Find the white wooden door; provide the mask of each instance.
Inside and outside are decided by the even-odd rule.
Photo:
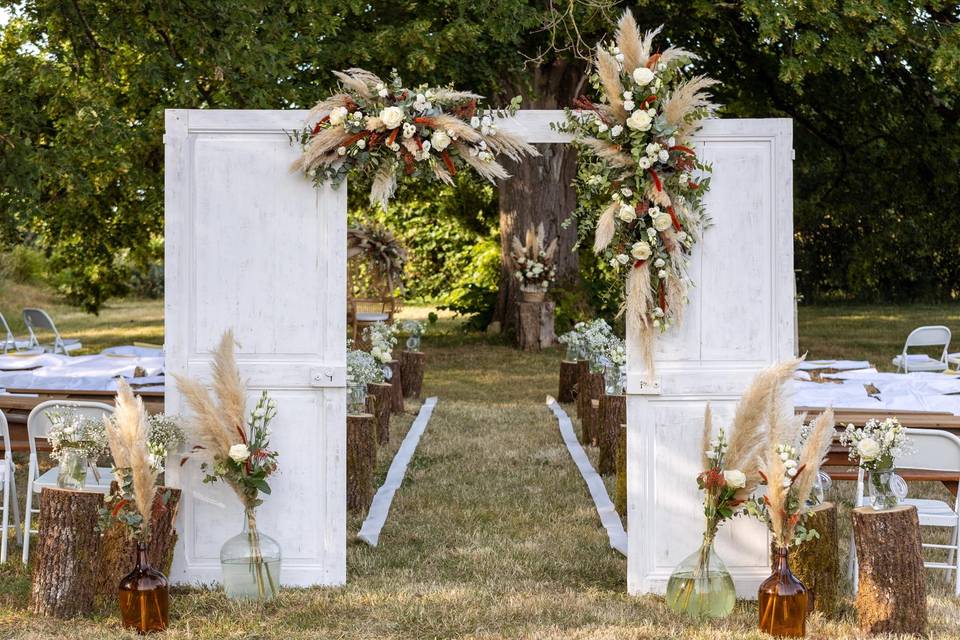
[[[259,510],[260,528],[280,542],[283,550],[282,583],[287,585],[340,584],[345,583],[345,376],[346,188],[317,190],[302,176],[287,169],[298,154],[285,133],[302,126],[306,113],[301,111],[166,111],[166,263],[165,336],[167,373],[209,378],[210,352],[225,329],[232,328],[240,345],[237,363],[250,388],[250,403],[266,388],[279,405],[271,442],[279,454],[279,470],[270,483],[273,490]],[[219,550],[224,540],[240,532],[242,512],[237,499],[225,485],[202,484],[197,463],[180,466],[173,459],[168,466],[168,482],[184,490],[178,542],[171,579],[179,583],[220,581]],[[171,379],[165,395],[167,413],[186,413],[186,408]]]
[[[628,326],[628,590],[632,593],[664,592],[669,573],[683,558],[698,548],[703,531],[702,498],[694,480],[700,471],[700,445],[705,404],[711,401],[715,424],[728,426],[740,394],[758,370],[777,360],[795,355],[792,214],[792,124],[786,119],[744,120],[707,120],[696,144],[700,157],[714,168],[705,206],[713,220],[695,251],[691,272],[695,282],[683,325],[658,338],[655,387],[650,386]],[[757,586],[769,573],[766,529],[754,520],[738,519],[724,525],[715,548],[731,570],[741,597],[755,598]]]

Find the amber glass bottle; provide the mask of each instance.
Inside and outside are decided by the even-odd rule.
[[[777,548],[777,555],[773,574],[761,584],[758,592],[759,608],[759,627],[761,631],[780,637],[805,637],[805,621],[809,600],[806,588],[790,571],[788,563],[788,548]]]
[[[136,566],[131,572],[121,580],[118,589],[122,623],[124,627],[133,629],[142,634],[163,631],[167,628],[169,619],[168,610],[169,593],[167,579],[163,574],[150,566],[145,543],[138,543]]]

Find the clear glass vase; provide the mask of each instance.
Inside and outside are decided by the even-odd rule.
[[[758,605],[759,629],[768,634],[780,637],[805,637],[805,621],[809,606],[809,597],[806,587],[791,573],[788,562],[788,548],[780,547],[777,551],[773,574],[760,585],[758,592]]]
[[[624,375],[623,366],[616,364],[611,364],[604,369],[604,379],[605,393],[608,395],[622,395],[624,391]]]
[[[421,334],[411,334],[406,340],[406,350],[413,352],[419,352],[421,348]]]
[[[813,507],[822,504],[825,500],[826,494],[832,486],[832,478],[825,471],[819,471],[815,480],[813,488],[810,495],[807,500],[807,507]]]
[[[736,592],[734,582],[724,563],[713,550],[713,536],[705,536],[700,549],[683,560],[674,570],[667,583],[666,596],[667,605],[674,611],[695,619],[716,618],[724,618],[732,612],[736,601]]]
[[[609,363],[605,356],[597,354],[591,353],[588,358],[589,372],[595,374],[602,374]]]
[[[359,414],[366,413],[367,399],[367,385],[364,383],[358,383],[350,381],[347,391],[347,414]]]
[[[164,631],[168,627],[169,619],[169,589],[166,577],[159,571],[153,568],[149,562],[145,543],[138,541],[136,567],[122,579],[118,587],[118,596],[122,625],[126,628],[133,629],[142,634]]]
[[[85,487],[86,474],[86,470],[89,463],[86,452],[76,447],[63,447],[60,452],[58,467],[58,474],[57,483],[60,488],[77,490],[81,490]]]
[[[270,600],[276,596],[280,587],[280,576],[282,557],[280,545],[274,539],[258,530],[254,508],[246,508],[242,532],[226,541],[219,552],[223,578],[223,585],[226,595],[233,600],[257,600],[263,602]]]
[[[874,510],[880,511],[896,507],[907,494],[906,484],[901,477],[897,475],[892,467],[886,467],[867,471],[867,477],[868,493],[870,504]]]
[[[568,343],[566,346],[566,352],[565,350],[564,360],[571,362],[575,362],[582,359],[583,355],[579,345],[575,343]]]

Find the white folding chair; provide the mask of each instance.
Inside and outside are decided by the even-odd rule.
[[[910,441],[911,451],[900,456],[896,461],[896,467],[900,469],[937,471],[953,474],[960,480],[960,438],[947,431],[927,429],[905,429]],[[951,505],[941,500],[905,498],[902,503],[917,507],[920,526],[950,528],[950,544],[922,543],[923,549],[943,549],[949,552],[947,562],[923,562],[926,568],[940,569],[952,572],[955,583],[955,594],[960,596],[960,494]],[[850,559],[848,565],[855,593],[857,589],[857,560],[851,532]],[[867,503],[864,494],[864,473],[861,468],[858,476],[855,505],[862,506]]]
[[[2,313],[0,313],[0,331],[3,337],[0,346],[3,354],[7,353],[11,350],[18,351],[29,348],[31,342],[17,340],[14,335],[10,327]]]
[[[0,438],[3,448],[3,458],[0,462],[0,483],[2,483],[2,541],[0,541],[0,563],[6,563],[8,553],[9,523],[9,515],[11,504],[11,492],[12,494],[12,506],[14,514],[14,524],[15,536],[17,543],[22,545],[22,530],[16,486],[9,428],[5,415],[0,410]]]
[[[901,353],[893,358],[892,362],[897,368],[897,372],[902,372],[908,373],[912,371],[941,372],[948,369],[947,357],[951,335],[949,328],[942,326],[923,326],[912,331],[908,336]],[[942,351],[938,360],[926,354],[913,354],[907,353],[911,347],[932,347],[935,346],[943,346]]]
[[[36,331],[47,331],[53,335],[53,345],[49,350],[53,353],[61,353],[68,356],[71,351],[79,349],[83,346],[78,339],[63,339],[50,316],[43,309],[25,308],[23,312],[23,319],[29,332],[30,340],[30,347],[41,347]]]
[[[38,404],[30,413],[27,422],[30,451],[24,529],[22,560],[25,566],[28,562],[32,515],[39,512],[39,507],[33,509],[34,494],[39,495],[44,487],[58,487],[59,467],[55,466],[40,475],[36,443],[37,439],[46,440],[52,425],[48,412],[65,411],[75,411],[86,417],[97,419],[112,415],[114,407],[101,403],[80,401],[52,400]],[[98,480],[92,469],[87,468],[84,491],[106,494],[109,490],[113,476],[110,468],[97,467]]]

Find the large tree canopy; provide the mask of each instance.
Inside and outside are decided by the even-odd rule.
[[[164,108],[290,108],[307,106],[333,86],[330,70],[357,65],[385,75],[395,67],[409,84],[452,82],[494,97],[523,93],[537,104],[549,83],[539,81],[559,63],[580,69],[580,59],[622,9],[632,5],[641,25],[666,24],[665,38],[702,54],[701,69],[724,81],[718,95],[729,116],[790,116],[796,123],[796,201],[797,261],[802,292],[811,297],[912,298],[942,299],[960,290],[960,217],[955,204],[960,200],[960,4],[903,0],[745,0],[740,2],[587,0],[567,3],[529,0],[469,0],[298,2],[187,0],[176,2],[81,0],[0,1],[13,15],[0,35],[0,243],[30,240],[49,251],[69,292],[92,309],[123,288],[118,261],[145,258],[162,230],[162,137]]]

